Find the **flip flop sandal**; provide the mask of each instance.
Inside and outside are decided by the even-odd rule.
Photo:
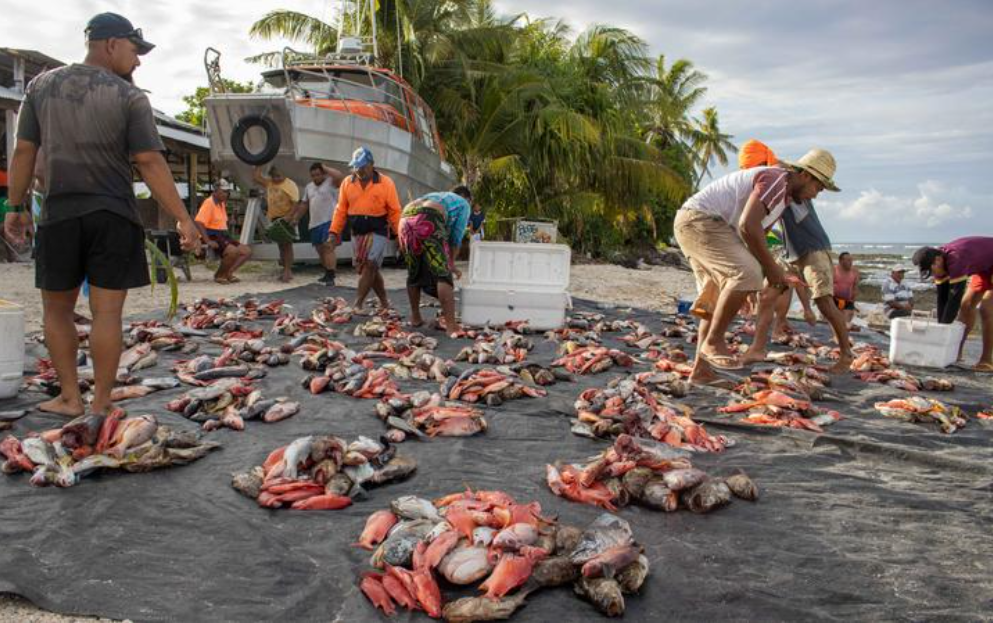
[[[732,356],[714,355],[710,356],[704,355],[703,358],[715,368],[729,371],[740,370],[746,367],[737,358]]]
[[[228,283],[239,283],[241,282],[240,278],[235,277],[231,277],[228,279]]]
[[[219,278],[214,278],[214,282],[219,284],[224,285],[231,283],[229,280],[222,278],[217,277]]]
[[[993,364],[985,363],[980,364],[976,364],[972,369],[973,371],[983,373],[993,373]]]

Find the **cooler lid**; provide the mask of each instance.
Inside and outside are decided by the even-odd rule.
[[[565,291],[569,285],[570,277],[571,249],[566,245],[552,244],[497,242],[480,241],[472,243],[470,256],[468,284],[516,290],[555,291]]]

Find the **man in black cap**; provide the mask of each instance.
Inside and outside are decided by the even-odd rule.
[[[149,283],[142,225],[137,213],[132,174],[132,161],[161,207],[179,222],[184,249],[198,250],[201,236],[176,191],[172,175],[161,152],[165,149],[156,129],[152,109],[146,95],[132,83],[132,72],[140,65],[139,56],[154,48],[125,17],[105,12],[92,18],[86,27],[87,51],[86,60],[38,75],[28,87],[19,114],[16,146],[10,174],[10,201],[17,205],[26,200],[37,158],[47,186],[37,238],[36,261],[36,287],[42,290],[45,342],[61,385],[61,395],[38,406],[41,410],[74,417],[84,412],[76,371],[78,342],[73,320],[79,289],[85,277],[90,285],[90,304],[93,320],[90,342],[95,381],[92,413],[106,413],[110,407],[110,394],[115,382],[121,349],[121,315],[128,289],[142,287]]]

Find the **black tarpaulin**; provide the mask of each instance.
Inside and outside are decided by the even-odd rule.
[[[295,363],[273,370],[258,384],[269,398],[286,394],[303,403],[300,414],[277,424],[248,423],[244,433],[224,429],[209,435],[224,447],[189,466],[142,474],[102,474],[67,490],[31,488],[25,475],[0,477],[0,591],[17,593],[50,611],[146,621],[373,621],[381,618],[357,589],[358,573],[367,568],[368,553],[352,547],[368,515],[402,494],[432,498],[468,487],[502,489],[524,501],[535,500],[566,524],[586,525],[601,511],[553,496],[544,484],[544,464],[560,459],[578,462],[606,448],[607,442],[576,437],[569,432],[572,403],[583,387],[605,385],[618,371],[553,386],[546,399],[512,401],[486,412],[489,430],[479,437],[404,442],[400,450],[417,458],[418,470],[409,480],[372,491],[370,498],[341,511],[309,512],[263,510],[230,487],[230,474],[260,463],[269,451],[302,435],[331,433],[350,439],[384,431],[370,401],[329,394],[310,396],[298,384],[305,373]],[[653,568],[641,594],[627,599],[628,620],[827,620],[853,617],[894,620],[980,620],[993,613],[993,469],[990,427],[975,421],[951,436],[932,427],[888,420],[875,413],[871,404],[906,392],[843,377],[832,388],[845,401],[831,406],[847,416],[823,435],[725,425],[713,410],[729,401],[719,390],[696,390],[685,399],[712,430],[735,436],[737,446],[721,454],[695,454],[693,463],[715,475],[743,468],[762,489],[758,503],[739,501],[709,515],[667,514],[631,507],[620,511],[645,547]],[[578,620],[598,616],[591,606],[561,587],[533,594],[516,621]],[[957,391],[933,396],[973,412],[992,401],[988,377],[956,372]],[[180,428],[197,426],[162,408],[188,388],[178,388],[124,404],[129,414],[154,413],[164,423]],[[278,294],[304,315],[328,289],[310,285]],[[15,435],[57,426],[61,419],[34,412],[14,425]],[[612,317],[637,319],[657,331],[661,317],[641,311],[601,310]],[[556,347],[536,335],[531,361],[550,363]],[[463,345],[443,340],[439,351],[450,357]],[[173,354],[145,374],[161,376]],[[20,401],[0,402],[0,410],[14,408],[32,396],[23,394]],[[404,391],[437,386],[406,380]],[[579,309],[597,310],[595,303],[576,302]],[[373,341],[349,336],[342,338],[353,344]],[[619,347],[617,333],[607,343]]]

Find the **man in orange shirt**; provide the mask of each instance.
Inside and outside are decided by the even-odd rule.
[[[235,283],[240,281],[233,273],[251,257],[251,247],[242,245],[230,237],[227,226],[228,219],[226,203],[231,187],[228,181],[222,179],[215,186],[214,192],[202,202],[195,219],[195,223],[209,247],[215,251],[220,259],[220,265],[214,276],[214,281],[220,284]]]
[[[395,184],[389,177],[375,169],[372,153],[365,147],[360,147],[354,153],[349,165],[354,173],[342,182],[339,192],[339,198],[330,229],[334,245],[339,245],[346,223],[350,228],[353,247],[353,262],[360,274],[355,305],[355,309],[361,309],[370,290],[374,290],[383,308],[390,306],[380,269],[384,259],[389,239],[396,236],[399,226],[401,208]]]

